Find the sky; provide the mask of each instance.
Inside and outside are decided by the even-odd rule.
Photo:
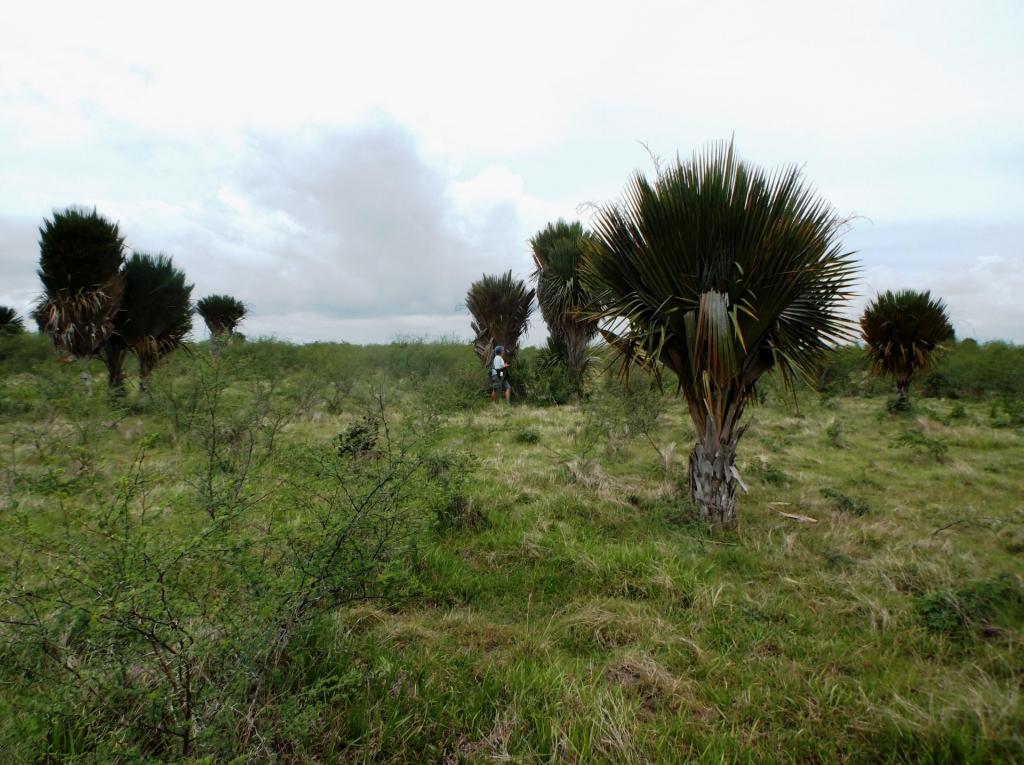
[[[464,291],[483,273],[531,274],[529,237],[557,217],[589,221],[591,206],[617,199],[634,170],[653,171],[652,157],[684,157],[712,141],[732,138],[744,159],[769,167],[793,163],[851,225],[843,241],[862,263],[857,297],[844,309],[857,316],[876,291],[891,288],[929,289],[946,300],[958,336],[1024,342],[1024,5],[1020,0],[801,2],[433,2],[44,2],[9,2],[0,29],[0,303],[26,312],[38,294],[38,226],[55,211],[73,205],[92,207],[119,223],[130,250],[170,254],[195,285],[194,297],[228,292],[251,307],[242,332],[297,341],[388,342],[399,337],[470,337]],[[540,343],[546,332],[537,313],[528,340]]]

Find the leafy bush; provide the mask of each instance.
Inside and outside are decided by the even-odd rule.
[[[1024,427],[1024,399],[1013,399],[1005,397],[992,404],[990,411],[990,419],[993,427],[1002,428],[1011,427],[1015,428]]]
[[[871,507],[864,499],[847,495],[840,491],[829,487],[825,487],[821,489],[821,493],[824,498],[831,500],[835,509],[841,512],[858,516],[862,516],[871,512]]]
[[[834,419],[829,422],[825,429],[825,434],[829,444],[836,448],[845,448],[846,445],[842,438],[843,426],[839,420]]]
[[[999,578],[972,582],[956,589],[938,591],[922,596],[919,607],[923,622],[929,630],[960,638],[975,636],[990,636],[999,632],[1001,628],[1020,625],[1024,620],[1024,588],[1019,578],[1005,575]]]
[[[369,453],[376,449],[380,433],[381,424],[379,419],[372,415],[368,414],[348,427],[344,432],[338,435],[337,440],[338,444],[337,449],[340,457],[358,457]]]
[[[920,429],[907,429],[892,439],[890,443],[890,448],[909,448],[920,454],[928,456],[938,462],[944,462],[948,455],[948,444],[934,437],[928,435]]]
[[[767,484],[775,487],[787,485],[792,481],[791,477],[784,471],[775,464],[763,457],[754,462],[753,473]]]
[[[537,444],[540,440],[540,434],[535,430],[527,428],[521,428],[514,434],[513,439],[516,443],[529,444]]]

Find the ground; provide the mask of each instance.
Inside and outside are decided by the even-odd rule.
[[[1024,432],[997,422],[988,403],[919,398],[911,414],[890,414],[883,397],[822,398],[807,391],[794,400],[774,392],[747,413],[738,466],[743,482],[737,531],[717,532],[696,522],[684,493],[686,456],[694,438],[682,404],[670,394],[637,404],[605,392],[580,405],[450,405],[431,412],[439,445],[470,460],[456,509],[418,534],[408,558],[390,575],[402,578],[399,597],[351,602],[324,615],[291,646],[288,677],[272,700],[275,740],[258,746],[248,739],[200,741],[195,752],[292,762],[998,762],[1024,757],[1024,597],[1020,579],[1024,536]],[[166,503],[189,501],[196,452],[168,434],[166,409],[147,406],[99,412],[76,399],[85,410],[62,409],[50,418],[9,410],[0,422],[6,486],[0,512],[11,523],[27,511],[59,528],[58,513],[114,494],[143,442],[156,490]],[[21,669],[28,648],[5,649],[0,736],[19,759],[61,746],[40,719],[62,703],[59,685]],[[353,399],[309,405],[281,426],[282,444],[330,443],[363,414]],[[420,395],[413,386],[391,396],[387,416],[396,432],[412,422]],[[14,528],[6,549],[30,569],[37,557],[16,550]],[[85,489],[75,483],[76,471],[96,476]],[[627,417],[633,405],[647,407],[648,417]]]

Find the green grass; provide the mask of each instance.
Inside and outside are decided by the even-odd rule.
[[[650,433],[614,424],[623,404],[608,392],[583,405],[493,407],[471,391],[436,404],[448,366],[431,369],[416,347],[415,370],[391,369],[381,349],[340,348],[340,362],[321,375],[309,363],[279,363],[292,352],[255,345],[251,376],[258,380],[281,368],[278,407],[291,413],[278,435],[281,447],[255,477],[262,490],[294,478],[285,453],[314,443],[337,448],[339,436],[363,421],[370,387],[385,384],[392,432],[415,428],[427,416],[438,429],[433,446],[464,461],[454,506],[417,531],[414,548],[387,571],[390,596],[327,610],[295,633],[260,702],[257,735],[243,735],[247,687],[243,681],[220,690],[225,709],[197,734],[193,761],[364,762],[1004,762],[1024,759],[1024,610],[1020,577],[1024,540],[1024,431],[991,420],[987,401],[950,402],[930,399],[909,416],[887,414],[884,396],[821,400],[809,393],[749,409],[737,466],[750,491],[741,495],[739,530],[721,535],[695,522],[682,490],[692,430],[681,403],[668,394]],[[9,527],[0,554],[29,571],[46,569],[46,550],[19,547],[16,523],[28,523],[55,540],[83,513],[116,495],[142,443],[148,444],[149,513],[159,511],[158,540],[188,533],[196,516],[197,447],[170,425],[167,407],[132,395],[125,408],[81,397],[75,372],[39,358],[24,369],[0,371],[0,516]],[[181,758],[173,745],[154,743],[116,719],[96,717],[89,701],[57,682],[38,646],[0,641],[0,750],[7,761],[95,761]],[[281,511],[300,524],[303,510],[270,493],[249,511],[256,526]],[[167,382],[187,379],[192,360],[182,356],[157,373]],[[95,624],[68,625],[65,640],[87,639]],[[245,412],[250,388],[230,383],[238,412]]]

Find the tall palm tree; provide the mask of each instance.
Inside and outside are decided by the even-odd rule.
[[[218,294],[208,296],[199,300],[196,305],[196,309],[204,321],[211,334],[211,349],[215,354],[219,353],[221,344],[225,338],[230,338],[247,314],[247,307],[243,302],[231,296]]]
[[[121,270],[124,260],[124,241],[117,225],[96,213],[73,207],[57,213],[40,228],[40,265],[38,273],[45,291],[36,308],[36,317],[41,329],[52,337],[58,348],[78,358],[88,358],[96,353],[112,330],[112,318],[119,308],[123,293]]]
[[[474,333],[474,350],[485,367],[492,360],[494,347],[500,345],[505,347],[510,355],[514,354],[521,337],[526,331],[533,308],[534,290],[528,288],[524,281],[514,279],[511,270],[499,276],[485,275],[471,285],[467,293],[465,304],[472,316],[471,327]]]
[[[18,315],[15,309],[5,306],[0,306],[0,333],[17,334],[24,332],[24,319]]]
[[[124,240],[117,225],[95,212],[73,207],[54,214],[53,220],[45,220],[40,232],[40,265],[37,271],[45,291],[32,314],[42,332],[49,335],[58,349],[77,359],[87,359],[97,354],[113,331],[113,319],[121,305],[124,287],[121,271],[124,260]],[[83,371],[87,391],[91,392],[91,376]]]
[[[909,405],[908,391],[912,378],[916,372],[927,372],[943,349],[941,343],[954,337],[954,331],[949,319],[947,308],[940,298],[932,298],[929,291],[921,292],[908,290],[882,292],[867,306],[860,322],[873,372],[880,376],[890,376],[894,379],[897,392],[897,409],[906,409]]]
[[[186,284],[184,272],[175,267],[171,258],[165,255],[152,255],[135,252],[127,261],[124,268],[125,292],[122,308],[115,319],[116,332],[109,339],[104,348],[103,356],[108,368],[110,386],[116,390],[123,389],[123,363],[126,352],[131,349],[139,360],[141,387],[146,389],[152,371],[164,357],[183,345],[185,338],[192,328],[191,284]]]
[[[568,369],[577,395],[582,393],[583,380],[590,361],[590,345],[597,331],[597,322],[593,315],[592,297],[581,280],[580,267],[584,257],[584,243],[590,237],[579,222],[569,223],[561,219],[537,233],[530,241],[534,258],[537,301],[550,332],[548,357],[557,360]]]
[[[805,182],[796,166],[771,172],[737,159],[731,142],[713,145],[685,162],[678,159],[650,181],[638,172],[629,184],[622,200],[599,209],[594,226],[595,239],[584,265],[585,278],[620,350],[644,363],[659,361],[676,376],[696,431],[697,441],[689,459],[689,489],[702,517],[724,527],[735,524],[735,489],[740,480],[735,464],[737,444],[744,430],[740,419],[762,375],[776,367],[787,385],[808,374],[820,357],[836,343],[851,337],[852,323],[840,316],[840,303],[849,296],[856,265],[838,239],[846,224]]]

